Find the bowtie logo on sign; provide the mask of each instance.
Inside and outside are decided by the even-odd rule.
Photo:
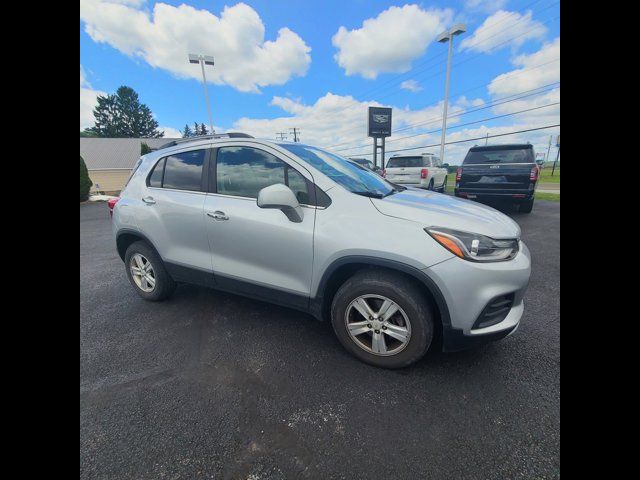
[[[389,115],[373,115],[373,118],[374,122],[379,123],[384,123],[388,122]]]

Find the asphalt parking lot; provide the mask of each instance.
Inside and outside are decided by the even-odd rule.
[[[193,286],[180,286],[171,300],[161,303],[146,303],[132,290],[114,246],[106,204],[81,204],[80,210],[80,478],[138,479],[219,478],[245,479],[282,478],[389,478],[456,479],[559,478],[560,370],[560,265],[560,202],[537,201],[532,215],[509,213],[520,225],[532,255],[533,269],[521,326],[513,336],[478,349],[452,354],[429,353],[417,366],[397,371],[379,370],[355,360],[340,345],[329,326],[297,311]]]

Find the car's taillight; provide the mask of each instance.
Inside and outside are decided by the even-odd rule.
[[[428,175],[428,169],[424,168],[421,171],[421,179],[426,179]]]
[[[116,197],[108,200],[107,203],[109,210],[110,217],[114,216],[113,215],[113,211],[115,204],[119,201],[120,197]]]
[[[382,172],[382,176],[385,177],[386,177],[386,169],[383,169]]]
[[[533,166],[530,173],[530,180],[534,181],[537,180],[539,172],[539,167],[537,166]]]
[[[461,179],[462,171],[463,171],[462,167],[460,167],[457,169],[456,176],[456,181],[459,181]]]

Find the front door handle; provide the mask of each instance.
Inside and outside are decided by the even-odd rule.
[[[228,220],[229,218],[224,212],[220,211],[216,211],[214,212],[207,212],[207,215],[212,218],[216,220]]]
[[[153,197],[149,196],[141,198],[143,199],[141,200],[148,205],[151,205],[156,203]]]

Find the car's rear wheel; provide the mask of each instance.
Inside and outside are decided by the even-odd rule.
[[[534,202],[534,198],[531,199],[527,201],[526,201],[519,204],[519,209],[518,211],[522,213],[531,213],[533,206]]]
[[[446,175],[443,182],[443,183],[440,189],[441,194],[446,192],[447,179]]]
[[[432,178],[428,186],[428,190],[434,190],[434,182]]]
[[[385,270],[363,270],[347,280],[338,290],[333,299],[331,313],[333,327],[339,340],[348,351],[361,360],[375,366],[386,368],[399,368],[408,366],[423,357],[431,344],[434,328],[432,309],[421,290],[411,281],[399,274]]]
[[[162,261],[157,253],[144,241],[138,241],[131,244],[127,249],[125,255],[125,262],[127,274],[130,282],[138,294],[146,300],[153,301],[159,301],[168,298],[174,291],[176,287],[176,283],[167,272]]]

